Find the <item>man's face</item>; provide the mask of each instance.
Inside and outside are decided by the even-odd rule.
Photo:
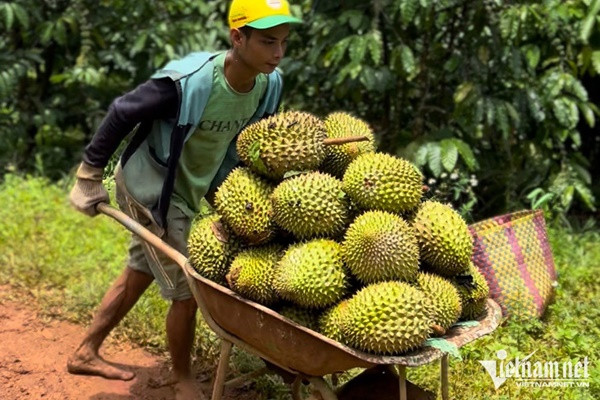
[[[242,60],[251,68],[262,73],[272,73],[284,56],[290,29],[288,24],[284,24],[263,30],[254,29],[249,38],[240,32],[240,41],[234,40],[234,44]]]

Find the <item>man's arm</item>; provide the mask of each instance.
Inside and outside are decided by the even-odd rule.
[[[178,97],[175,84],[171,79],[151,79],[140,85],[132,91],[114,100],[100,126],[90,142],[85,148],[83,160],[86,164],[98,168],[104,168],[112,155],[117,149],[120,143],[139,122],[146,120],[168,119],[176,116],[178,104]]]
[[[90,216],[97,216],[96,205],[101,202],[109,202],[109,196],[102,184],[103,170],[121,142],[127,135],[140,121],[175,118],[179,104],[175,83],[169,79],[161,79],[159,80],[150,80],[140,85],[132,91],[118,98],[112,103],[106,116],[91,141],[85,149],[83,159],[76,173],[77,180],[70,194],[71,204],[79,211]]]

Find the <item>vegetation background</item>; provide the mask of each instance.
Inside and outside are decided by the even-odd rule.
[[[593,303],[600,294],[597,278],[600,268],[597,200],[600,194],[600,136],[596,122],[600,114],[600,0],[538,0],[532,1],[478,0],[304,0],[292,2],[295,14],[304,16],[305,24],[293,31],[285,63],[285,107],[307,110],[322,116],[341,109],[365,119],[373,126],[381,150],[408,158],[422,168],[433,197],[453,203],[469,222],[524,208],[543,208],[549,224],[553,248],[560,275],[557,300],[542,321],[510,321],[494,334],[463,350],[463,361],[453,360],[451,380],[454,394],[480,393],[490,399],[535,398],[591,399],[600,397],[598,308]],[[226,2],[187,0],[150,1],[99,0],[0,0],[0,205],[0,282],[34,292],[50,314],[86,323],[108,284],[122,268],[128,234],[103,218],[87,219],[68,208],[66,199],[74,167],[112,100],[145,80],[168,60],[192,51],[227,49]],[[536,358],[560,361],[588,356],[593,365],[591,388],[528,390],[505,386],[496,392],[476,360],[493,358],[497,349],[509,348],[509,356],[526,355],[537,349]],[[162,325],[165,305],[154,290],[146,296],[116,333],[161,352],[165,349]],[[217,339],[202,325],[197,345],[198,367],[213,368]],[[255,382],[266,398],[285,398],[287,389],[265,378]],[[411,370],[409,378],[437,391],[433,368]],[[232,366],[235,372],[250,369],[259,362],[239,352]]]

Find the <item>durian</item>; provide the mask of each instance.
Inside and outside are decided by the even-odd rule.
[[[421,259],[426,265],[426,269],[441,275],[450,277],[467,271],[471,259],[473,248],[472,240],[466,223],[460,215],[448,205],[429,200],[422,203],[413,221],[413,225],[420,249]]]
[[[423,176],[416,166],[401,158],[382,153],[364,153],[351,162],[343,176],[343,187],[346,193],[362,208],[368,210],[378,210],[399,213],[411,210],[419,204],[423,191]]]
[[[427,300],[423,292],[407,283],[393,281],[372,284],[360,290],[349,300],[341,324],[344,341],[350,346],[360,350],[377,354],[395,355],[420,347],[429,336],[431,322],[430,309],[427,305]]]
[[[286,111],[260,120],[248,126],[241,132],[237,140],[237,149],[240,159],[255,172],[275,180],[281,180],[287,172],[313,170],[317,169],[325,157],[325,147],[323,142],[326,138],[325,126],[321,120],[315,116],[306,112]]]
[[[275,273],[275,268],[280,257],[281,247],[277,245],[266,245],[266,246],[251,248],[241,251],[232,261],[229,272],[226,277],[230,287],[236,292],[244,297],[267,306],[275,303],[278,298],[273,286],[273,280]]]
[[[328,115],[324,122],[328,138],[340,138],[358,136],[366,136],[369,140],[361,142],[354,142],[336,146],[328,146],[326,149],[326,156],[320,168],[321,170],[329,173],[341,179],[347,167],[359,154],[375,152],[375,141],[373,133],[368,124],[362,120],[344,112],[335,112]]]
[[[228,176],[218,189],[215,195],[215,201],[217,210],[222,216],[227,225],[239,236],[250,244],[255,245],[267,242],[273,237],[276,226],[272,218],[272,204],[269,198],[274,188],[269,182],[254,174],[248,168],[235,168]]]
[[[399,216],[384,211],[368,211],[356,218],[347,230],[343,244],[343,254],[345,263],[349,269],[361,282],[366,284],[389,280],[397,280],[412,281],[416,279],[419,266],[419,250],[413,228]]]
[[[467,273],[457,276],[452,280],[461,298],[462,306],[461,320],[474,320],[480,317],[483,313],[485,309],[487,299],[489,295],[489,287],[485,278],[474,265],[470,263]]]
[[[343,337],[341,329],[341,322],[349,300],[343,300],[323,312],[318,321],[319,328],[319,332],[335,341],[341,342],[343,341]]]
[[[231,261],[239,249],[237,241],[232,236],[228,228],[221,223],[221,217],[216,214],[211,214],[199,220],[192,225],[188,239],[187,247],[189,256],[188,259],[192,267],[203,277],[221,284],[225,284],[225,276],[227,272]]]
[[[281,307],[278,312],[283,316],[295,322],[312,330],[318,330],[318,314],[313,310],[308,309],[293,305],[288,304]]]
[[[308,239],[321,236],[334,236],[342,232],[348,222],[349,206],[349,201],[342,189],[342,182],[326,173],[312,172],[286,179],[275,188],[271,197],[274,212],[273,219],[281,227],[301,239]]]
[[[284,299],[306,308],[325,308],[341,300],[348,290],[349,285],[346,271],[342,260],[341,245],[333,240],[325,239],[315,239],[311,241],[291,245],[285,252],[278,264],[274,282],[274,286],[279,296]]]
[[[431,307],[432,311],[432,323],[439,325],[445,331],[459,319],[462,311],[461,298],[455,286],[449,281],[440,276],[428,273],[420,272],[417,277],[417,285],[427,297],[428,303]]]

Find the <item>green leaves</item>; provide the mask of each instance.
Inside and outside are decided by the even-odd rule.
[[[536,209],[543,208],[555,197],[554,193],[549,193],[545,192],[542,188],[536,188],[525,197],[530,201],[531,209]]]
[[[531,88],[526,91],[527,96],[528,104],[529,111],[537,122],[541,122],[545,120],[546,116],[541,100],[537,92]]]
[[[368,63],[367,58],[368,54],[373,64],[377,65],[381,62],[382,52],[381,34],[377,31],[371,31],[366,34],[360,35],[356,34],[347,37],[333,45],[331,49],[325,56],[324,60],[326,66],[334,67],[340,65],[347,54],[351,64],[358,65],[362,65]]]
[[[459,360],[462,360],[458,347],[454,344],[445,339],[441,338],[430,338],[425,341],[424,346],[429,347],[435,348],[439,350],[444,354],[448,354]]]
[[[505,141],[508,141],[509,135],[511,131],[511,126],[508,115],[506,107],[504,103],[500,101],[496,101],[492,103],[495,109],[495,121],[498,125],[499,129],[502,133],[502,136]]]
[[[543,89],[545,97],[549,99],[553,99],[559,95],[563,89],[566,82],[562,75],[564,75],[558,70],[553,70],[542,78],[541,83],[543,85]]]
[[[414,157],[415,164],[420,167],[426,167],[430,170],[434,177],[439,177],[444,171],[451,172],[459,167],[458,163],[460,159],[471,172],[477,170],[479,165],[469,145],[463,141],[457,138],[451,138],[449,139],[444,139],[438,142],[429,142],[419,147]]]
[[[458,150],[456,146],[452,140],[445,139],[440,142],[441,156],[441,161],[442,165],[446,171],[452,171],[455,167],[458,160]]]
[[[305,24],[291,33],[287,56],[281,66],[285,74],[285,106],[324,115],[338,109],[363,117],[373,128],[381,151],[406,154],[439,183],[459,175],[446,192],[449,200],[454,199],[457,188],[471,197],[464,204],[484,204],[488,213],[515,208],[529,202],[525,194],[542,189],[534,200],[563,211],[562,198],[588,206],[587,189],[594,193],[593,183],[582,177],[565,196],[547,195],[565,160],[574,152],[590,164],[580,163],[578,168],[589,172],[598,161],[578,120],[594,128],[599,113],[579,77],[600,74],[600,48],[597,41],[599,0],[507,2],[489,1],[464,5],[455,1],[410,0],[321,2],[299,1],[293,10],[304,15]],[[227,2],[196,2],[185,0],[154,2],[143,0],[137,2],[76,0],[64,2],[38,2],[30,0],[0,2],[0,42],[0,144],[10,150],[0,153],[0,169],[10,163],[27,170],[36,170],[34,157],[26,157],[27,143],[34,143],[33,153],[40,151],[43,170],[60,174],[95,130],[112,99],[144,80],[167,61],[192,51],[228,49]],[[49,132],[76,130],[87,134],[75,147],[65,141],[53,147],[32,138],[47,126]],[[255,148],[255,163],[260,163],[260,148]],[[481,170],[480,182],[471,176]]]
[[[332,45],[331,49],[323,56],[323,65],[332,69],[338,68],[337,74],[334,74],[334,83],[338,88],[338,96],[344,96],[346,92],[345,83],[349,82],[359,82],[366,90],[380,92],[384,91],[387,83],[388,75],[385,69],[376,68],[381,64],[383,51],[380,32],[373,30],[363,34],[355,34],[348,36]]]
[[[452,139],[453,144],[457,149],[463,161],[467,167],[471,171],[476,171],[479,167],[477,160],[471,148],[468,144],[463,141],[459,139]]]
[[[363,61],[367,48],[367,42],[368,42],[366,37],[361,35],[362,36],[355,36],[352,41],[349,47],[349,54],[351,62],[355,63],[359,63]]]
[[[100,123],[111,101],[147,78],[169,58],[178,57],[191,51],[225,48],[228,41],[225,18],[227,5],[222,2],[191,2],[187,0],[175,0],[167,2],[150,2],[146,0],[137,2],[76,0],[58,1],[17,0],[0,2],[0,170],[10,165],[24,173],[32,172],[43,173],[53,178],[61,177],[76,162],[82,149]],[[67,135],[76,131],[81,135]]]
[[[333,66],[337,66],[343,58],[346,51],[352,40],[352,37],[349,36],[340,41],[332,46],[331,50],[325,55],[324,59],[324,63],[326,67]]]
[[[412,80],[417,74],[418,70],[414,54],[410,47],[405,45],[401,45],[396,48],[392,50],[391,61],[391,65],[394,71],[408,80]]]
[[[457,103],[462,103],[471,93],[474,89],[474,84],[471,82],[465,82],[461,84],[460,84],[456,90],[454,94],[454,102]]]
[[[592,56],[591,58],[593,67],[594,67],[596,73],[600,74],[600,50],[598,50],[593,52],[592,51]]]
[[[382,60],[383,43],[382,42],[381,33],[378,31],[371,31],[367,36],[367,44],[370,55],[374,65],[378,66],[381,64]]]
[[[507,8],[506,12],[502,13],[499,26],[502,37],[507,40],[514,40],[519,33],[520,23],[520,19],[519,10],[516,6],[512,8]]]
[[[266,173],[267,169],[261,157],[261,142],[257,140],[251,144],[248,150],[250,161],[255,168],[264,173]]]
[[[130,56],[134,56],[139,53],[143,50],[146,44],[148,38],[148,34],[145,32],[141,32],[137,37],[132,47],[129,52]]]
[[[442,171],[441,148],[438,143],[433,144],[433,143],[429,146],[428,153],[428,163],[427,165],[435,177],[439,177]]]
[[[401,20],[404,25],[407,25],[412,22],[416,15],[419,5],[419,0],[397,0],[396,2],[399,7],[401,14]]]
[[[553,112],[555,116],[562,126],[566,128],[571,129],[575,128],[579,120],[579,114],[577,106],[575,102],[570,99],[565,97],[561,97],[553,101],[552,106]]]
[[[317,67],[299,68],[285,78],[298,94],[296,104],[319,113],[325,110],[341,109],[360,113],[373,126],[382,150],[404,155],[414,160],[430,178],[435,178],[435,190],[448,183],[449,200],[455,197],[454,189],[471,187],[478,191],[468,200],[479,199],[489,212],[516,208],[528,201],[524,195],[539,187],[547,192],[551,176],[557,173],[567,152],[581,149],[583,158],[590,156],[582,148],[589,139],[578,130],[580,117],[592,126],[597,117],[587,92],[579,77],[600,68],[599,48],[595,42],[582,43],[579,37],[582,22],[590,12],[592,0],[566,2],[557,0],[526,2],[485,2],[463,8],[456,2],[420,0],[394,0],[387,2],[336,2],[336,12],[327,15],[316,12],[311,34],[303,36],[301,58],[305,54]],[[480,181],[470,175],[485,169]],[[558,196],[544,198],[554,205]],[[591,38],[597,27],[594,22]],[[575,190],[574,201],[579,201]]]
[[[522,51],[523,51],[525,55],[530,68],[535,69],[538,65],[540,60],[541,54],[540,48],[536,45],[532,44],[528,44],[530,45],[523,46]]]
[[[595,125],[595,114],[593,110],[592,105],[586,104],[588,103],[579,102],[578,105],[581,113],[586,120],[589,126],[593,128]]]
[[[587,91],[582,84],[577,78],[572,75],[568,74],[562,74],[561,78],[564,82],[564,92],[573,95],[577,100],[584,101],[584,102],[589,100]]]
[[[413,77],[417,69],[415,58],[413,52],[409,46],[403,45],[400,48],[400,60],[402,67],[404,71],[409,77]]]
[[[12,29],[14,19],[14,15],[13,4],[7,3],[0,5],[0,9],[2,13],[3,15],[4,13],[4,23],[6,30],[8,30]]]
[[[592,0],[591,5],[590,3],[588,14],[582,22],[581,26],[580,37],[583,42],[587,42],[591,35],[594,26],[596,22],[596,18],[600,10],[600,0]]]
[[[59,45],[65,46],[67,39],[67,31],[66,26],[63,21],[58,20],[54,23],[48,24],[49,28],[47,37],[42,37],[43,43],[49,43],[50,39],[54,39]]]
[[[589,188],[591,181],[591,177],[583,164],[582,166],[576,155],[562,163],[560,171],[553,176],[548,187],[547,192],[541,190],[535,193],[538,197],[541,193],[548,193],[552,194],[553,207],[556,212],[566,213],[572,206],[576,199],[579,199],[584,206],[591,211],[596,211],[596,200],[592,192]],[[533,194],[529,194],[534,198]]]
[[[29,16],[27,12],[23,6],[14,2],[4,2],[0,4],[0,17],[3,17],[4,28],[9,32],[14,26],[16,22],[21,28],[28,29],[29,27]]]
[[[588,210],[592,211],[596,211],[597,209],[595,205],[595,197],[590,189],[587,185],[580,181],[575,181],[574,186],[576,193]]]

